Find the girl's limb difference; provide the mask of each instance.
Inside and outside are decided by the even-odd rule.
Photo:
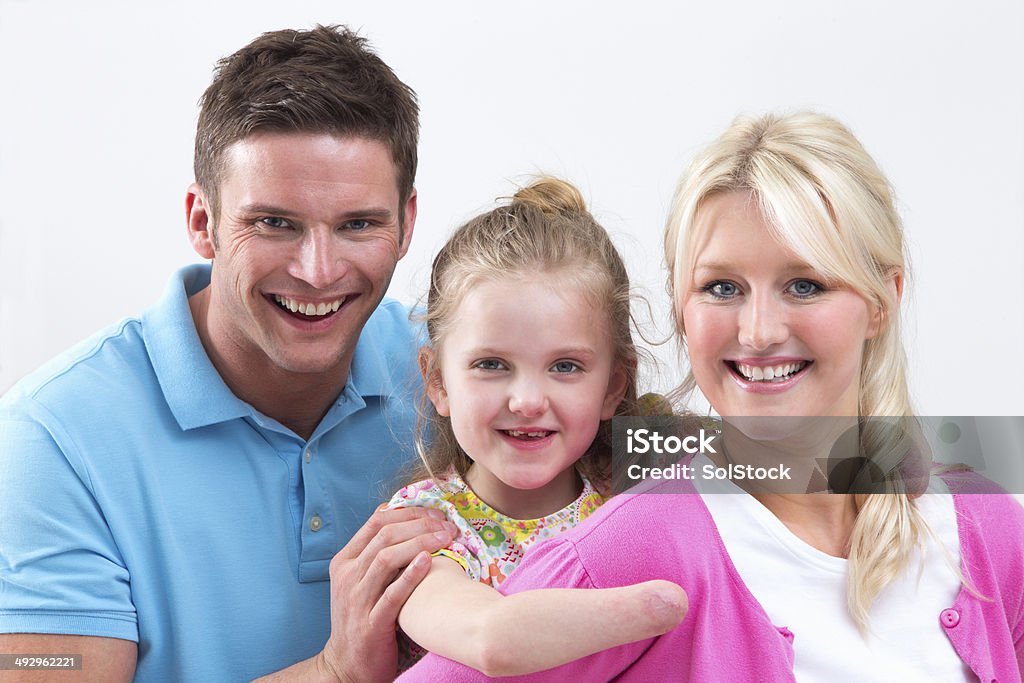
[[[555,667],[612,647],[661,635],[678,625],[686,614],[688,603],[684,590],[670,581],[654,580],[629,586],[605,589],[540,589],[504,596],[490,586],[471,580],[457,563],[445,557],[433,557],[431,569],[407,601],[399,616],[399,623],[405,633],[425,649],[469,666],[493,677],[523,675]]]

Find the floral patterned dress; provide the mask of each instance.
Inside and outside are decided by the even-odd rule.
[[[605,500],[584,477],[583,488],[578,498],[564,508],[542,518],[519,521],[502,514],[477,497],[459,475],[451,471],[441,485],[429,479],[406,486],[396,493],[388,504],[389,508],[412,507],[428,507],[440,510],[459,528],[460,535],[450,546],[435,553],[458,562],[472,579],[497,588],[510,574],[530,546],[541,540],[554,537],[575,526],[597,509]],[[400,669],[408,668],[426,652],[403,636],[400,640]]]
[[[529,547],[541,540],[554,537],[573,527],[595,511],[604,500],[587,479],[583,477],[583,489],[579,497],[563,509],[539,519],[519,520],[505,516],[477,497],[460,476],[451,471],[441,487],[432,480],[424,480],[402,488],[392,498],[387,507],[393,508],[417,506],[439,509],[459,528],[460,535],[450,546],[434,554],[448,557],[459,563],[472,579],[498,587],[511,572]]]

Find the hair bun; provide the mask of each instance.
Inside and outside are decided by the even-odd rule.
[[[587,214],[586,204],[579,190],[572,184],[561,179],[549,176],[541,176],[528,186],[521,189],[513,195],[513,203],[522,204],[536,208],[548,215],[567,214]]]

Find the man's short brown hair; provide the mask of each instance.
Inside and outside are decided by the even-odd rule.
[[[415,94],[369,47],[366,40],[343,26],[318,26],[308,31],[282,30],[265,33],[216,65],[213,81],[202,96],[195,145],[194,169],[197,183],[204,189],[213,221],[220,214],[219,186],[224,165],[224,151],[232,144],[257,132],[326,133],[341,137],[356,136],[381,141],[389,147],[396,168],[401,212],[411,193],[417,165],[418,107]]]

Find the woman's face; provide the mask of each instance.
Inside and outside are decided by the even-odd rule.
[[[820,274],[772,237],[758,208],[747,192],[734,191],[710,197],[701,209],[702,234],[698,236],[695,264],[689,288],[682,294],[681,308],[691,365],[698,386],[716,412],[723,416],[855,416],[858,412],[859,382],[864,342],[878,334],[880,323],[878,311],[854,291],[826,283]]]

